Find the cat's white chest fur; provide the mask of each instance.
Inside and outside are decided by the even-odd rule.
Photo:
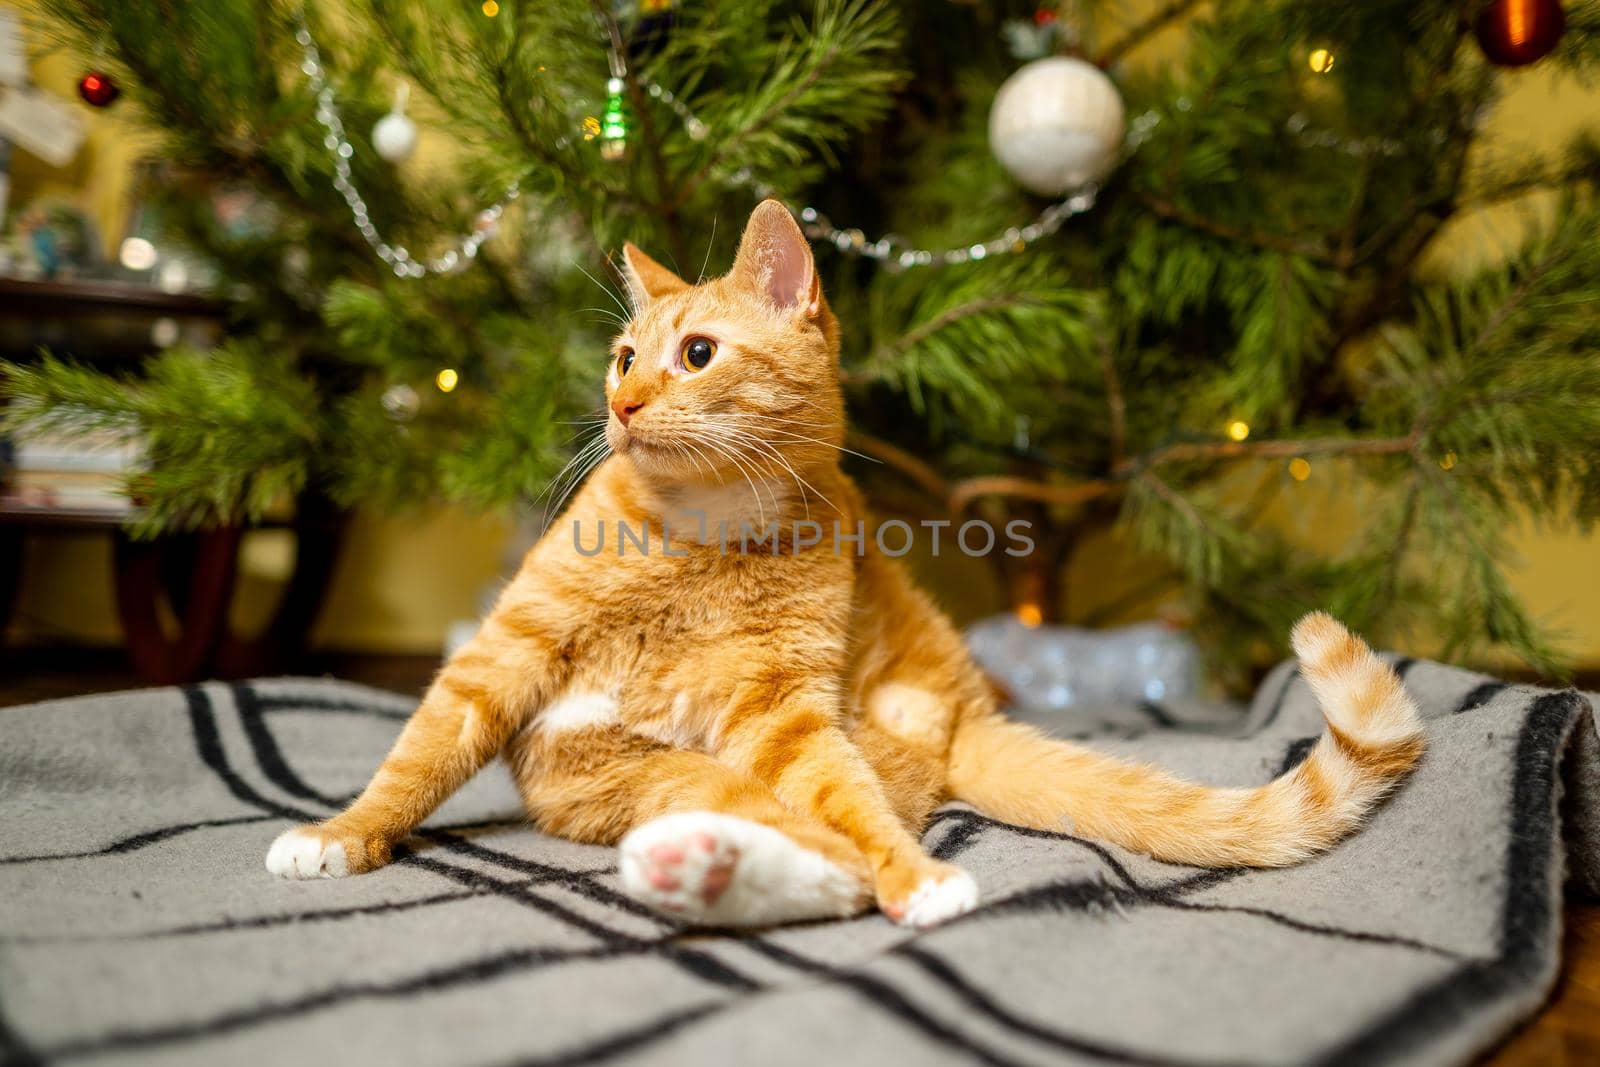
[[[673,493],[663,509],[663,518],[670,526],[674,539],[680,538],[705,544],[739,544],[742,531],[748,530],[751,536],[760,537],[770,523],[777,522],[795,497],[796,482],[757,478],[746,481],[732,481],[723,484],[686,488]]]

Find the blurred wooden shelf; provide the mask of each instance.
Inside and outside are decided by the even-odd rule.
[[[23,579],[24,541],[27,536],[109,535],[114,547],[113,582],[118,615],[131,663],[140,680],[153,685],[278,672],[300,655],[320,607],[343,537],[347,515],[319,497],[301,496],[292,517],[135,539],[126,524],[137,515],[124,509],[35,506],[13,501],[0,501],[0,634],[5,631]],[[250,533],[269,528],[288,530],[295,539],[294,563],[270,622],[259,635],[237,635],[229,625],[229,611],[235,592],[241,543]]]
[[[137,516],[139,512],[118,508],[100,508],[41,506],[0,498],[0,525],[11,525],[63,529],[105,530],[121,528]]]
[[[84,279],[62,280],[27,279],[0,276],[0,310],[21,312],[33,317],[65,308],[78,312],[102,309],[149,312],[173,316],[221,317],[227,310],[227,303],[221,299],[197,293],[169,293],[154,287],[110,280]]]
[[[29,280],[0,276],[0,356],[22,363],[36,359],[41,351],[90,363],[124,365],[141,361],[162,347],[180,342],[205,349],[220,342],[231,304],[215,296],[187,292],[170,294],[155,287],[107,280]]]

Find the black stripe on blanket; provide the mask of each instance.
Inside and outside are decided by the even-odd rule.
[[[1453,957],[1449,950],[1404,938],[1311,923],[1266,910],[1186,902],[1175,892],[1151,892],[1142,887],[1103,846],[1069,835],[1000,824],[975,813],[959,812],[969,826],[999,825],[1014,833],[1068,840],[1094,851],[1110,868],[1129,891],[1119,894],[1100,884],[1082,883],[1049,886],[986,905],[968,919],[1008,910],[1069,907],[1079,909],[1111,906],[1148,905],[1249,914],[1311,934],[1385,944]],[[919,1028],[929,1033],[920,1012],[904,1010],[908,1004],[902,996],[873,979],[867,987],[869,1001],[880,1007],[892,1005],[891,1013],[902,1021],[915,1020]],[[472,856],[496,861],[515,868],[529,863],[469,842],[449,842]],[[569,912],[553,914],[600,937],[622,937],[610,929]],[[750,944],[776,961],[796,966],[797,955],[780,950],[759,937]],[[298,782],[285,762],[269,759],[263,763],[263,772],[289,782]],[[496,893],[507,893],[509,884],[472,872],[453,874],[456,879],[467,877],[494,885]],[[257,753],[276,750],[269,734],[251,733],[252,749]],[[929,1034],[940,1040],[956,1040],[966,1048],[966,1039],[953,1038],[942,1024]],[[1205,888],[1217,883],[1218,872],[1205,872],[1195,884]],[[974,1047],[969,1050],[991,1063],[991,1050]],[[859,980],[845,983],[859,993],[865,992]],[[1119,1062],[1145,1062],[1136,1056],[1130,1059],[1112,1055]],[[723,976],[715,972],[699,975],[714,981]],[[553,905],[541,899],[536,906],[543,910]],[[966,840],[975,840],[978,831],[974,831]],[[697,1014],[696,1021],[713,1013]],[[532,894],[515,894],[528,900]],[[1280,692],[1279,705],[1287,695]],[[607,891],[603,896],[621,896]],[[1076,1040],[1065,1034],[1062,1040]]]
[[[408,863],[475,889],[488,892],[525,905],[613,946],[639,949],[655,944],[626,935],[513,883],[413,853],[405,858]],[[269,730],[260,725],[259,706],[249,695],[249,686],[233,685],[229,690],[246,699],[236,701],[254,759],[264,775],[277,787],[297,795],[317,797],[330,808],[338,808],[344,802],[315,791],[302,782],[283,757]],[[564,884],[599,902],[650,914],[635,902],[593,882],[586,873],[524,861],[520,866],[523,872]],[[757,985],[701,952],[666,948],[662,954],[692,975],[721,985],[749,989]],[[190,686],[190,714],[197,724],[196,738],[217,736],[213,706],[202,688]],[[228,764],[219,744],[201,746],[204,761],[226,781],[257,797],[261,805],[274,805],[251,790]],[[455,835],[439,831],[424,831],[421,836],[455,853],[470,857],[487,855],[489,851]],[[297,812],[300,821],[310,821],[315,817]]]
[[[718,949],[735,939],[680,931],[604,882],[609,870],[577,869],[514,855],[463,835],[468,826],[424,830],[397,862],[439,877],[457,887],[416,899],[151,931],[151,938],[226,929],[267,929],[292,923],[439,906],[476,897],[490,897],[529,909],[595,941],[584,949],[512,948],[477,959],[383,981],[349,983],[182,1023],[127,1027],[38,1049],[28,1047],[0,1007],[0,1061],[21,1064],[123,1051],[149,1051],[333,1008],[355,1000],[393,1000],[486,982],[499,977],[580,960],[662,959],[707,984],[714,999],[518,1063],[552,1065],[600,1063],[636,1053],[691,1030],[770,988],[718,957]],[[1325,1064],[1397,1060],[1507,991],[1536,981],[1547,964],[1556,918],[1554,808],[1558,785],[1558,753],[1586,705],[1571,691],[1531,695],[1515,752],[1500,943],[1494,959],[1468,959],[1455,950],[1400,935],[1313,922],[1272,909],[1198,899],[1195,895],[1251,873],[1177,868],[1170,879],[1138,878],[1111,849],[1073,834],[1016,827],[958,808],[936,816],[934,854],[952,858],[978,845],[989,834],[1057,841],[1093,854],[1106,876],[1037,886],[989,902],[957,925],[1011,913],[1145,908],[1232,914],[1315,938],[1360,942],[1451,961],[1450,971],[1367,1028],[1321,1054]],[[882,973],[818,962],[764,933],[739,935],[736,943],[795,975],[837,987],[930,1043],[955,1048],[976,1061],[1007,1066],[1026,1063],[980,1032],[987,1026],[1057,1055],[1115,1063],[1207,1067],[1206,1063],[1093,1039],[1017,1013],[926,940],[906,939],[886,950],[968,1009],[969,1016],[949,1016],[918,1003],[911,984],[898,985]],[[312,700],[229,687],[254,767],[231,765],[209,691],[193,686],[182,693],[199,759],[232,795],[260,814],[202,821],[138,833],[82,854],[13,856],[0,862],[31,863],[133,852],[193,830],[277,819],[311,821],[324,816],[270,796],[273,790],[317,808],[335,808],[345,801],[309,785],[298,773],[272,733],[269,712],[312,706]],[[1484,706],[1502,690],[1480,684],[1453,708],[1457,713]],[[1257,732],[1276,721],[1297,675],[1288,673]],[[324,709],[390,717],[390,708],[324,700]],[[1297,764],[1317,739],[1289,740],[1281,769]],[[647,918],[658,930],[644,937],[611,924],[626,917],[625,926]],[[541,893],[556,888],[583,898],[563,903]]]
[[[1481,1003],[1519,984],[1535,981],[1540,968],[1554,962],[1541,957],[1540,944],[1554,938],[1559,923],[1558,884],[1549,874],[1559,860],[1554,815],[1559,796],[1559,753],[1586,704],[1574,689],[1538,695],[1531,700],[1518,743],[1509,818],[1513,827],[1505,860],[1507,888],[1502,905],[1500,943],[1497,957],[1488,961],[1472,961],[1402,1003],[1370,1029],[1324,1054],[1318,1062],[1328,1066],[1397,1060],[1430,1035],[1475,1011]]]

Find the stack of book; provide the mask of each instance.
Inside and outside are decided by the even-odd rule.
[[[123,490],[126,476],[137,468],[142,454],[138,444],[116,436],[88,433],[73,435],[36,436],[10,441],[10,461],[4,473],[4,485],[0,492],[0,503],[14,507],[128,513],[135,507]]]

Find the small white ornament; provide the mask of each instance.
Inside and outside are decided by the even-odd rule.
[[[398,164],[409,158],[416,148],[418,137],[417,127],[405,113],[405,107],[409,94],[409,87],[402,81],[397,90],[394,105],[390,113],[377,122],[372,132],[372,142],[375,150],[380,157],[391,163]]]
[[[381,403],[385,411],[397,421],[407,421],[416,415],[420,405],[420,398],[414,388],[404,383],[395,383],[383,392],[381,399]]]
[[[1125,132],[1124,105],[1114,84],[1098,67],[1077,58],[1052,57],[1029,62],[1007,79],[996,94],[989,120],[990,147],[1004,168],[1025,188],[1040,195],[1057,196],[1077,186],[1103,178],[1117,163]]]

